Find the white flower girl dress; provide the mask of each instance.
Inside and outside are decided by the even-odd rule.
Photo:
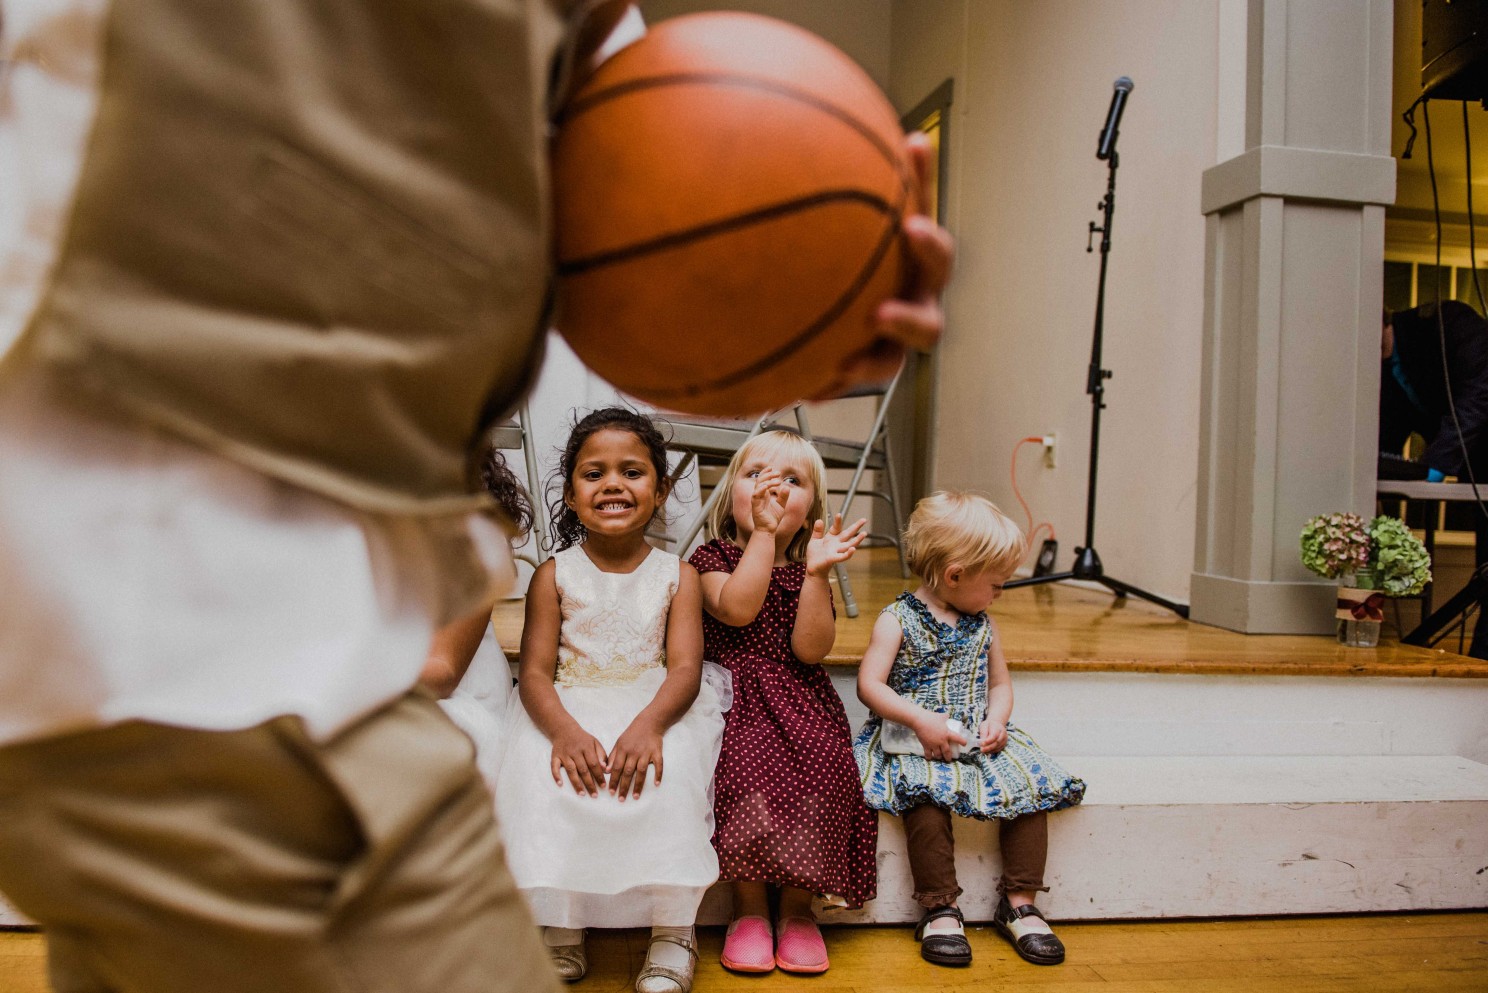
[[[550,771],[551,743],[529,718],[517,693],[512,694],[507,723],[508,737],[496,788],[497,813],[503,825],[511,871],[541,926],[611,928],[692,925],[705,890],[718,879],[718,863],[711,842],[713,827],[712,782],[730,696],[727,670],[705,662],[702,686],[692,707],[663,737],[663,780],[658,787],[650,770],[642,796],[621,801],[604,791],[598,798],[578,794],[567,780],[555,785]],[[618,574],[599,571],[580,545],[555,554],[556,583],[562,605],[556,683],[563,706],[608,752],[638,713],[652,701],[666,674],[665,641],[669,608],[679,583],[680,559],[655,548],[632,573]]]

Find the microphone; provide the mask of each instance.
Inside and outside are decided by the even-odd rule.
[[[1105,125],[1101,132],[1096,156],[1098,160],[1106,160],[1114,153],[1120,120],[1123,112],[1128,94],[1132,91],[1134,85],[1130,77],[1122,76],[1115,80],[1112,100]]]

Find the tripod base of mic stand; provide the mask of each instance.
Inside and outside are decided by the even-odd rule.
[[[1012,580],[1004,584],[1005,589],[1076,579],[1096,582],[1108,588],[1119,598],[1135,596],[1171,611],[1186,619],[1189,615],[1189,606],[1177,603],[1106,575],[1097,552],[1092,548],[1076,548],[1072,570]]]
[[[1457,621],[1470,607],[1479,603],[1488,595],[1488,563],[1476,569],[1464,587],[1430,615],[1424,618],[1417,627],[1401,638],[1401,644],[1429,647],[1439,639],[1442,633],[1454,625]]]

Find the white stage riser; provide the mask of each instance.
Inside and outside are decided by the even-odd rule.
[[[1488,807],[1488,794],[1465,796],[1428,776],[1409,798],[1380,794],[1322,803],[1333,762],[1344,756],[1461,756],[1488,763],[1488,680],[1389,678],[1194,676],[1157,674],[1016,672],[1014,720],[1093,785],[1085,807],[1053,816],[1047,911],[1062,918],[1196,916],[1363,911],[1488,906]],[[1142,756],[1156,761],[1175,756],[1292,756],[1300,782],[1316,776],[1304,791],[1271,804],[1258,795],[1223,803],[1182,795],[1127,805],[1125,796],[1162,775],[1143,773]],[[862,912],[836,914],[840,921],[907,921],[915,918],[897,820],[885,818],[881,829],[880,898]],[[989,913],[998,868],[995,835],[987,826],[968,822],[958,837],[969,911],[980,918]],[[854,691],[855,670],[834,667],[830,672],[856,729],[867,716]],[[704,922],[725,921],[728,894],[720,886],[704,905]],[[1100,755],[1127,768],[1123,775],[1082,767],[1079,755]],[[0,899],[0,926],[26,923]],[[1429,846],[1445,838],[1452,852],[1433,854]]]
[[[1457,755],[1488,764],[1488,679],[1308,676],[1199,675],[1131,672],[1021,672],[1014,672],[1015,705],[1012,719],[1053,755],[1193,756],[1320,755]],[[869,714],[856,696],[856,667],[832,666],[827,669],[855,733]]]
[[[1058,920],[1246,916],[1488,907],[1488,819],[1488,801],[1435,804],[1351,804],[1077,808],[1051,815],[1048,892],[1038,899],[1041,908]],[[914,902],[902,827],[897,817],[880,818],[878,897],[859,911],[823,911],[824,923],[914,923],[922,911]],[[957,875],[964,892],[960,903],[969,920],[988,921],[995,907],[1001,866],[995,827],[982,822],[957,821]],[[728,920],[729,890],[722,884],[708,893],[699,922],[720,925]]]
[[[1068,755],[1457,755],[1488,763],[1488,679],[1262,676],[1201,676],[1137,673],[1014,672],[1014,721],[1057,758]],[[855,696],[855,669],[833,667],[830,672],[855,731],[866,720],[867,711]]]
[[[32,923],[7,903],[2,893],[0,895],[0,927],[27,926]]]
[[[1064,920],[1116,918],[1205,917],[1488,907],[1488,801],[1451,801],[1439,803],[1379,803],[1158,806],[1094,805],[1055,813],[1050,820],[1050,858],[1046,880],[1052,890],[1038,901],[1051,916]],[[822,920],[843,923],[911,923],[918,918],[899,819],[880,817],[879,897],[859,911],[827,911]],[[994,909],[1001,866],[995,825],[957,820],[957,875],[966,892],[961,901],[969,919],[986,920]],[[725,924],[729,915],[729,888],[721,883],[707,895],[699,922]],[[0,899],[0,927],[30,923]]]
[[[1038,901],[1050,915],[1063,919],[1207,917],[1488,907],[1488,765],[1445,757],[1293,757],[1143,758],[1073,756],[1066,763],[1090,784],[1084,805],[1050,815],[1049,892]],[[829,911],[823,919],[857,923],[906,923],[918,919],[900,820],[883,814],[880,822],[878,898],[858,912]],[[956,820],[958,874],[968,917],[986,921],[995,906],[1000,866],[996,826],[985,822]],[[728,918],[728,890],[718,886],[705,901],[702,921],[719,924]]]

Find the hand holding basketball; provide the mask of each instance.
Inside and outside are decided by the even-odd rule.
[[[927,215],[918,213],[905,217],[902,228],[909,254],[910,272],[900,295],[880,303],[874,318],[877,337],[864,351],[848,356],[839,368],[837,380],[811,399],[827,399],[861,382],[885,382],[893,376],[904,359],[905,349],[928,350],[937,344],[945,324],[939,298],[949,279],[953,257],[953,244],[950,234]],[[930,145],[927,136],[917,131],[906,136],[906,151],[913,166],[919,193],[916,203],[922,207],[930,202]]]

